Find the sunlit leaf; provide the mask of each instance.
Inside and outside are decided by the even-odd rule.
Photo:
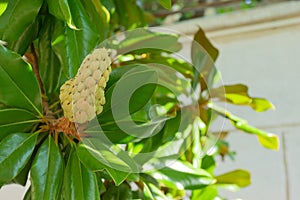
[[[215,177],[217,181],[216,185],[217,184],[233,184],[238,186],[239,187],[245,187],[251,184],[250,175],[250,174],[248,171],[244,170],[235,170],[230,172],[229,172]]]
[[[278,150],[279,148],[279,139],[277,135],[263,131],[264,130],[259,129],[244,123],[242,123],[236,122],[238,123],[234,123],[235,127],[248,133],[251,133],[257,135],[258,139],[258,140],[263,147],[274,150]]]
[[[176,189],[199,189],[207,186],[214,183],[215,181],[213,177],[208,173],[204,170],[195,168],[190,164],[186,162],[179,161],[175,161],[173,162],[172,162],[166,167],[150,173],[154,178],[164,184],[168,187]]]
[[[180,50],[181,49],[181,45],[178,41],[178,36],[176,35],[167,34],[163,33],[153,32],[146,29],[138,28],[140,29],[131,30],[126,32],[126,38],[119,43],[115,48],[117,49],[118,53],[119,54],[123,54],[127,53],[138,54],[149,53],[149,50],[151,53],[151,49],[156,53],[163,51],[164,52],[169,52],[174,53]]]
[[[275,106],[269,101],[265,99],[261,98],[252,98],[251,104],[250,104],[252,108],[256,111],[261,112],[265,111],[269,109],[275,109]]]
[[[239,105],[245,105],[249,106],[253,109],[258,112],[262,112],[267,110],[270,109],[274,109],[274,105],[272,103],[265,99],[261,98],[257,98],[251,97],[248,93],[248,88],[246,85],[240,84],[236,84],[232,85],[223,85],[217,88],[210,90],[210,94],[212,98],[217,98],[223,101],[234,104]]]
[[[255,134],[258,138],[259,143],[266,148],[274,150],[278,150],[279,146],[279,140],[277,135],[263,131],[264,130],[259,129],[248,124],[247,121],[240,118],[234,115],[228,111],[213,104],[209,104],[208,106],[215,112],[219,115],[229,119],[236,128],[248,133],[253,134]]]
[[[193,190],[192,193],[191,200],[198,200],[202,199],[209,200],[215,200],[215,197],[218,196],[218,191],[216,187],[217,186],[209,186],[200,190]]]

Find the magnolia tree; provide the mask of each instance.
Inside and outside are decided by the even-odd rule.
[[[190,40],[191,52],[188,58],[181,54],[182,45],[179,41],[179,37],[187,37],[171,30],[145,28],[150,14],[141,10],[134,0],[93,0],[89,1],[77,0],[71,1],[25,0],[0,3],[0,79],[0,187],[7,184],[16,183],[24,186],[29,179],[31,184],[23,199],[183,199],[222,199],[218,194],[218,188],[225,188],[235,190],[250,184],[250,173],[241,169],[218,175],[214,173],[216,157],[232,155],[225,138],[226,133],[219,124],[219,131],[212,131],[211,125],[217,117],[230,121],[234,127],[257,137],[260,144],[275,151],[278,147],[278,139],[275,135],[265,132],[247,124],[247,122],[224,109],[224,103],[249,106],[259,112],[272,108],[272,104],[264,98],[253,98],[248,95],[248,87],[242,84],[223,85],[219,79],[219,73],[213,64],[218,55],[218,50],[209,42],[201,28]],[[169,0],[161,0],[160,3],[167,8],[171,5]]]

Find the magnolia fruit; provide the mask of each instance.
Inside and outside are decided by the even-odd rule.
[[[62,108],[64,112],[64,116],[68,118],[71,122],[83,123],[92,120],[96,115],[101,113],[103,109],[105,102],[104,90],[110,74],[111,70],[110,64],[112,63],[107,50],[103,48],[100,49],[96,49],[90,54],[86,56],[81,65],[75,77],[67,81],[61,86],[60,91],[60,99]]]

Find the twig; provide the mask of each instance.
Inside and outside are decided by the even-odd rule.
[[[41,79],[40,72],[39,74],[38,58],[36,53],[35,48],[33,43],[31,43],[30,47],[32,55],[33,55],[33,59],[32,68],[35,76],[38,82],[40,89],[42,97],[42,103],[44,111],[44,114],[48,115],[47,114],[49,111],[49,107],[46,94],[45,91],[43,83]]]
[[[287,154],[286,144],[285,137],[285,133],[282,133],[282,149],[283,155],[282,153],[283,159],[283,163],[285,178],[285,185],[286,189],[285,187],[286,193],[286,200],[289,200],[290,199],[289,188],[289,173],[288,169]]]

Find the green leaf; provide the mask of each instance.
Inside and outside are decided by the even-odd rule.
[[[33,40],[37,32],[37,27],[38,23],[36,22],[36,18],[42,5],[43,0],[37,0],[33,1],[29,0],[17,0],[13,1],[8,1],[8,5],[6,9],[0,18],[0,36],[1,40],[8,42],[8,48],[13,50],[22,54],[27,50],[28,46]]]
[[[70,28],[72,29],[76,29],[76,27],[74,23],[72,18],[71,13],[69,6],[68,0],[58,0],[52,1],[54,0],[47,0],[47,1],[49,12],[57,18],[67,23]]]
[[[150,173],[154,178],[168,187],[181,190],[184,189],[199,189],[205,187],[214,183],[215,179],[208,173],[205,170],[194,168],[190,163],[182,161],[175,161],[170,163],[170,165],[166,167]]]
[[[0,98],[0,102],[8,106],[19,108],[23,108],[41,116],[42,116],[41,95],[38,83],[34,76],[29,64],[24,61],[19,55],[13,52],[8,50],[1,45],[0,46],[0,81],[1,79],[0,90],[1,95]]]
[[[204,48],[207,53],[209,54],[213,61],[215,61],[217,59],[219,52],[217,48],[215,48],[208,38],[207,38],[205,33],[199,26],[199,28],[196,34],[195,32],[194,39],[194,41],[198,43],[198,45],[197,44],[193,42],[192,47],[192,57],[196,56],[197,55],[196,52],[197,52],[199,47],[198,46],[199,45],[203,48]]]
[[[19,133],[15,133],[17,134],[12,134],[3,139],[0,143],[0,185],[2,185],[9,182],[19,174],[25,166],[29,160],[32,153],[34,149],[37,137],[37,134]]]
[[[61,193],[61,189],[63,177],[63,159],[60,151],[58,147],[54,142],[54,141],[50,135],[48,137],[39,148],[37,153],[32,164],[30,176],[31,176],[32,190],[32,200],[38,199],[36,200],[49,199],[58,199]]]
[[[140,7],[137,4],[136,0],[114,0],[115,9],[114,14],[115,12],[115,20],[117,20],[117,24],[116,25],[118,29],[121,25],[121,27],[127,29],[133,29],[147,25],[145,20],[144,13]]]
[[[156,186],[150,183],[144,185],[145,189],[144,187],[144,196],[146,200],[154,200],[152,199],[161,200],[169,200],[170,198],[166,196],[163,192],[164,191],[162,191]]]
[[[114,79],[116,82],[110,82],[111,87],[108,86],[106,93],[106,104],[104,105],[103,112],[99,116],[100,123],[104,121],[120,120],[125,117],[129,117],[129,115],[141,109],[149,100],[151,98],[156,87],[157,79],[158,79],[156,71],[152,70],[147,67],[140,65],[133,66],[128,66],[128,68],[133,68],[127,72],[125,69],[121,71],[125,73],[118,80]],[[117,72],[117,76],[122,75],[114,70],[112,74]],[[117,114],[117,116],[113,115]]]
[[[261,98],[252,98],[251,104],[250,105],[255,111],[260,112],[267,111],[265,110],[271,109],[275,109],[275,107],[272,103],[265,99]]]
[[[89,169],[94,171],[101,170],[105,168],[112,178],[117,185],[121,184],[127,177],[130,173],[134,172],[138,172],[137,164],[135,162],[128,154],[118,147],[110,143],[104,135],[98,134],[90,135],[91,139],[85,139],[78,147],[78,155],[82,163]]]
[[[251,184],[250,175],[250,174],[248,171],[244,170],[236,170],[229,172],[215,177],[217,181],[216,185],[217,184],[222,184],[220,185],[227,184],[233,184],[238,186],[239,187],[245,187]]]
[[[119,200],[124,200],[133,199],[132,192],[129,185],[125,183],[122,184],[118,186],[112,185],[114,184],[109,184],[108,187],[107,191],[103,194],[101,199],[104,200],[110,200],[114,199]]]
[[[33,160],[33,156],[35,155],[34,151],[26,165],[25,166],[22,170],[12,181],[14,183],[21,184],[19,185],[25,186],[28,180],[28,177],[31,166]]]
[[[2,15],[7,8],[8,4],[8,2],[1,2],[0,5],[0,17]]]
[[[192,191],[192,195],[191,200],[202,200],[200,199],[207,200],[215,200],[215,197],[219,196],[218,195],[218,191],[216,187],[214,186],[209,186],[200,190],[194,190]]]
[[[195,74],[193,82],[193,87],[195,88],[199,81],[200,75],[202,75],[203,80],[202,82],[206,85],[201,85],[202,89],[206,89],[206,87],[211,88],[217,76],[218,72],[215,67],[214,62],[216,59],[218,55],[218,50],[214,47],[206,36],[204,32],[200,27],[198,31],[194,36],[194,41],[192,42],[191,53],[192,62],[195,68],[194,71]]]
[[[110,23],[110,14],[106,7],[105,8],[102,4],[102,1],[97,1],[93,0],[92,3],[89,1],[82,1],[84,7],[86,11],[89,16],[89,18],[94,26],[95,26],[96,31],[99,35],[99,42],[100,42],[108,38],[109,36],[110,26],[109,21]]]
[[[70,153],[66,167],[64,177],[64,196],[66,200],[88,200],[93,199],[97,200],[98,199],[100,200],[100,195],[98,189],[97,181],[95,173],[88,170],[81,164],[79,158],[77,157],[75,149],[73,148]]]
[[[278,150],[279,148],[279,139],[277,135],[270,133],[264,131],[256,128],[245,123],[241,122],[236,122],[238,123],[234,123],[234,125],[235,127],[248,133],[251,133],[257,135],[258,139],[258,140],[263,147],[274,150]]]
[[[29,131],[32,126],[40,121],[41,120],[37,119],[35,115],[28,111],[23,109],[13,108],[10,108],[6,109],[0,110],[0,140],[8,135],[8,134],[18,132],[25,132]]]
[[[163,7],[167,9],[171,9],[172,5],[172,1],[170,0],[158,0],[158,1]]]
[[[44,23],[42,29],[40,30],[38,46],[39,46],[39,69],[42,81],[45,88],[46,93],[49,98],[50,102],[53,98],[52,97],[55,93],[58,86],[59,81],[62,70],[62,68],[60,65],[58,57],[57,57],[52,48],[51,42],[53,41],[52,35],[54,31],[55,27],[55,21],[53,17],[49,15],[44,19]],[[53,2],[57,2],[55,1],[50,1]]]
[[[95,29],[94,25],[89,18],[88,14],[82,4],[80,0],[72,1],[72,4],[69,4],[71,14],[78,30],[75,30],[65,26],[65,31],[63,36],[58,38],[62,40],[55,41],[64,43],[59,47],[59,52],[55,49],[57,54],[61,54],[60,56],[67,61],[66,64],[63,64],[63,70],[66,75],[66,77],[70,78],[75,76],[85,56],[87,55],[95,48],[99,41],[99,34]]]
[[[217,88],[210,90],[210,94],[212,98],[217,98],[223,101],[237,105],[247,105],[251,107],[257,112],[261,112],[265,111],[269,109],[274,109],[274,107],[272,103],[265,99],[261,98],[254,98],[249,96],[248,92],[248,88],[246,85],[240,84],[235,84],[233,85],[229,85],[221,86]]]
[[[97,157],[95,154],[98,152],[95,152],[94,156],[89,149],[89,148],[84,145],[85,144],[80,144],[77,149],[77,153],[80,160],[88,170],[93,171],[101,171],[105,169],[105,165],[100,161],[102,160],[97,159]]]
[[[279,140],[277,135],[263,131],[263,130],[256,128],[250,125],[244,120],[234,115],[228,111],[217,106],[211,103],[207,104],[213,111],[217,113],[217,114],[229,119],[236,128],[248,133],[257,135],[260,144],[266,148],[274,150],[278,150],[279,148]]]
[[[118,52],[119,55],[126,54],[139,54],[148,53],[153,51],[156,53],[163,52],[167,52],[174,53],[180,50],[182,46],[178,41],[179,35],[161,33],[157,32],[153,32],[146,29],[140,28],[138,29],[131,30],[126,32],[126,36],[124,40],[122,40],[119,44],[115,46],[115,48]]]

